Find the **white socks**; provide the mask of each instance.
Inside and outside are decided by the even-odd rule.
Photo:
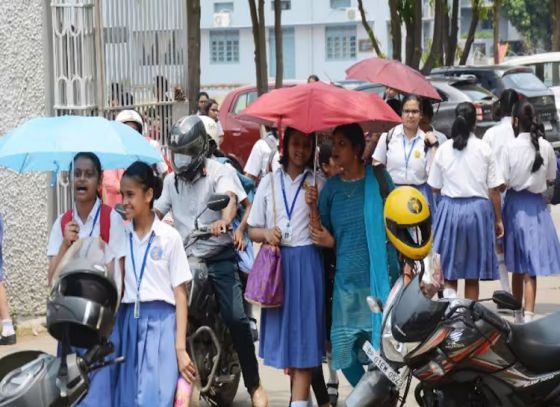
[[[290,403],[290,407],[307,407],[311,405],[309,402],[310,401],[293,401]]]
[[[498,253],[497,256],[499,265],[499,269],[501,288],[509,293],[511,293],[511,289],[510,285],[509,274],[506,267],[503,253]]]
[[[6,319],[8,320],[2,320],[2,336],[9,336],[15,334],[15,333],[12,321],[11,319]]]
[[[534,317],[534,313],[529,311],[525,311],[524,314],[524,321],[522,322],[527,323],[533,321]]]
[[[458,298],[458,296],[456,290],[452,288],[444,288],[443,291],[443,297],[445,298],[454,299]]]
[[[326,360],[327,358],[327,364],[329,375],[328,383],[331,384],[338,384],[339,382],[337,372],[332,366],[332,355],[329,351],[327,354]]]

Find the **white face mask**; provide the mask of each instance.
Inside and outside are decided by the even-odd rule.
[[[175,153],[173,156],[173,160],[176,168],[180,168],[188,166],[193,160],[193,157],[189,155]]]

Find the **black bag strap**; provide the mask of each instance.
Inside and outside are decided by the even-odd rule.
[[[386,200],[386,199],[390,191],[389,186],[387,179],[385,175],[385,166],[381,164],[379,165],[373,166],[373,171],[379,185],[380,192],[382,199],[384,205]]]

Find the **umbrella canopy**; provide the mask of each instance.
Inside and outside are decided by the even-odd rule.
[[[247,108],[240,113],[240,117],[267,125],[281,127],[291,127],[305,133],[311,133],[317,131],[330,129],[339,125],[353,123],[360,123],[365,130],[374,131],[384,131],[401,122],[400,118],[378,95],[348,90],[320,82],[310,83],[273,90],[261,96]]]
[[[349,67],[346,71],[347,79],[353,79],[366,81],[374,83],[378,83],[397,90],[401,92],[430,98],[436,100],[442,100],[437,91],[425,77],[418,71],[398,61],[384,58],[372,57],[356,63]]]
[[[68,116],[46,118],[35,118],[8,132],[5,136],[0,138],[0,166],[9,168],[18,172],[64,171],[68,169],[75,154],[82,152],[92,152],[98,156],[104,169],[125,168],[136,160],[140,160],[149,164],[153,164],[161,161],[161,154],[133,129],[121,123],[107,120],[100,117]]]

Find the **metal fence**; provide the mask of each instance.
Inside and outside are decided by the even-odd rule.
[[[186,13],[184,0],[51,0],[52,40],[54,87],[54,111],[56,115],[100,115],[113,120],[121,109],[135,109],[142,115],[144,122],[144,134],[158,141],[165,148],[177,103],[184,101],[186,75]],[[58,214],[69,207],[71,198],[63,174],[56,186],[55,207]]]

